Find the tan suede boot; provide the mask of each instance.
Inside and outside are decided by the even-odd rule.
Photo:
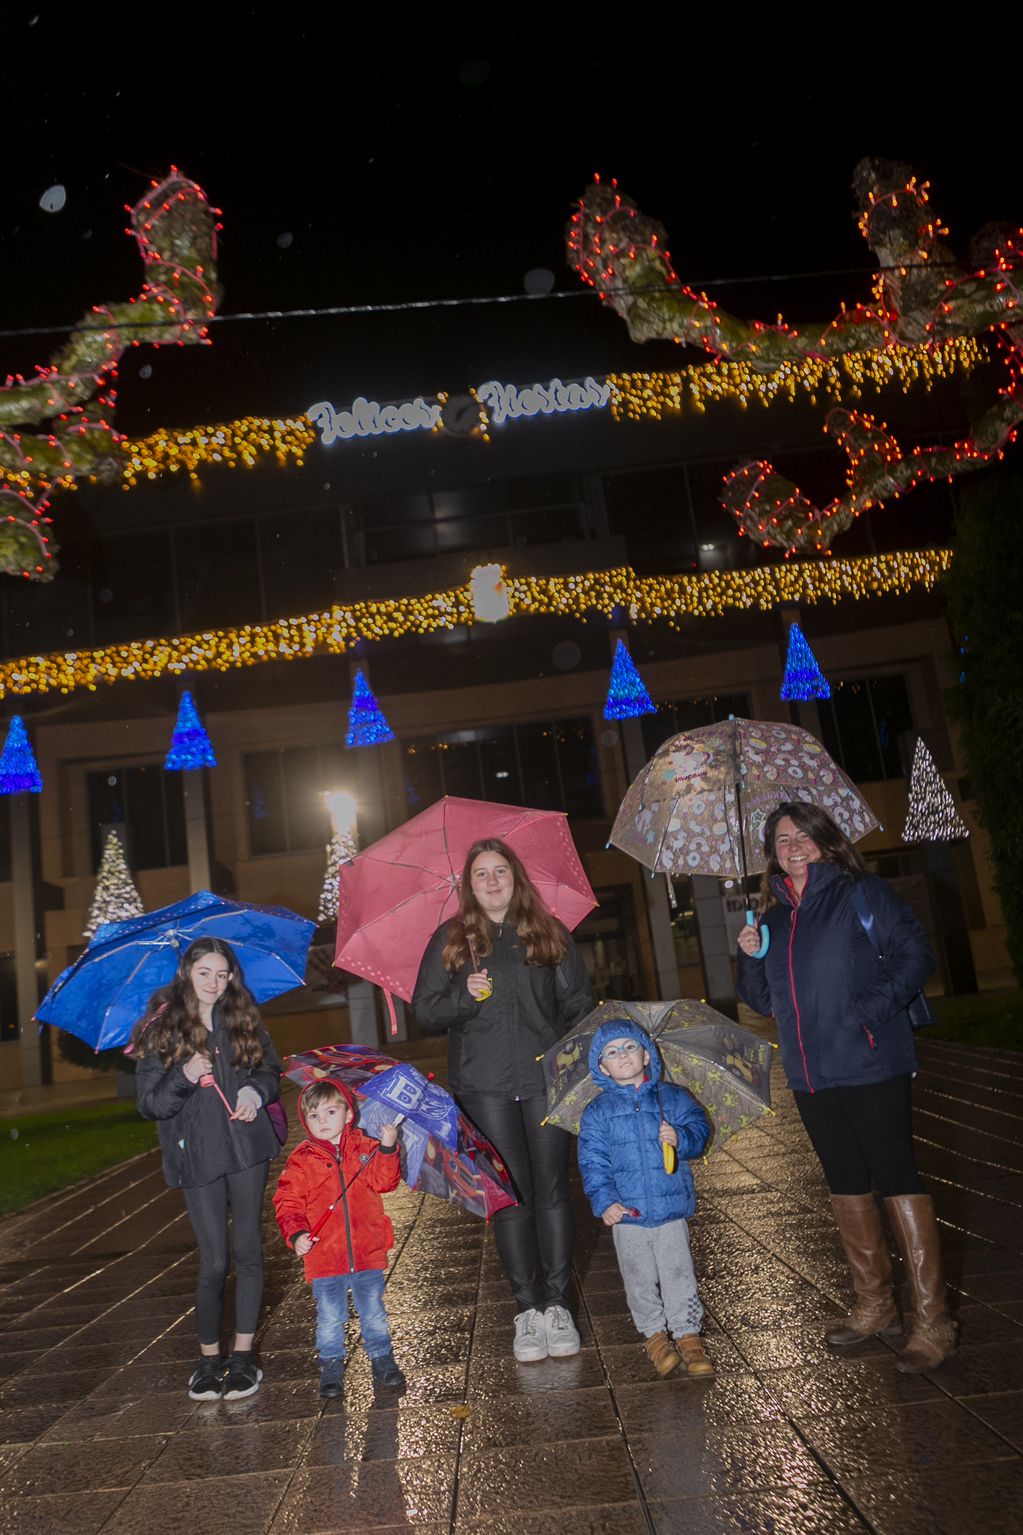
[[[852,1280],[856,1301],[846,1321],[828,1330],[826,1340],[830,1346],[846,1346],[861,1342],[872,1335],[893,1336],[902,1331],[893,1296],[891,1263],[884,1235],[878,1204],[872,1193],[860,1195],[832,1195],[831,1200]]]
[[[708,1378],[714,1375],[714,1366],[704,1350],[700,1337],[696,1334],[687,1334],[675,1339],[675,1346],[690,1376],[695,1377]]]
[[[911,1288],[913,1309],[908,1342],[897,1358],[896,1369],[904,1373],[918,1373],[936,1368],[955,1353],[957,1345],[957,1328],[948,1311],[938,1232],[932,1199],[924,1193],[889,1197],[885,1203]]]
[[[679,1367],[682,1361],[665,1331],[661,1331],[646,1340],[645,1346],[648,1356],[660,1376],[666,1377]]]

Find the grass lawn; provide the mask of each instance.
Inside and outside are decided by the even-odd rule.
[[[86,1178],[110,1166],[153,1148],[156,1143],[156,1125],[140,1118],[133,1102],[114,1102],[85,1106],[50,1114],[30,1114],[0,1121],[0,1215],[21,1210],[42,1196]]]
[[[998,1049],[1023,1050],[1023,991],[932,998],[932,1004],[939,1022],[921,1033],[921,1040],[932,1039]]]

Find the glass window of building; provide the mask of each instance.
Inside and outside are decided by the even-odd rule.
[[[181,628],[186,631],[252,622],[262,611],[255,521],[225,522],[206,521],[199,527],[177,528],[175,536]]]
[[[179,772],[166,772],[160,762],[126,767],[112,767],[87,773],[87,788],[93,870],[98,870],[107,831],[113,826],[123,827],[128,864],[134,870],[186,864],[187,856],[182,778]]]
[[[19,1037],[19,1026],[17,1002],[15,963],[15,954],[8,952],[0,955],[0,1040],[6,1041],[15,1040]]]
[[[171,574],[171,540],[167,530],[145,530],[97,535],[93,540],[91,552],[92,613],[95,644],[105,645],[128,639],[174,632],[176,621],[173,580]]]
[[[331,838],[331,826],[325,796],[343,782],[343,746],[319,745],[246,754],[243,760],[245,779],[249,849],[252,856],[311,850],[324,847]]]
[[[406,802],[410,813],[416,813],[446,794],[565,811],[573,817],[601,817],[603,810],[595,740],[588,716],[556,723],[550,721],[484,727],[402,742]]]
[[[10,816],[9,803],[9,797],[0,797],[0,881],[9,881],[11,877]]]
[[[652,756],[663,743],[677,734],[728,719],[732,715],[742,718],[750,718],[751,706],[749,695],[745,693],[728,695],[716,695],[659,703],[657,715],[641,716],[644,746],[648,756]]]
[[[831,699],[818,704],[824,745],[850,778],[858,783],[904,776],[898,740],[902,732],[914,728],[905,679],[899,674],[887,674],[882,676],[845,680],[833,685]]]
[[[688,571],[698,568],[698,551],[685,468],[679,465],[610,475],[604,480],[610,533],[625,538],[630,562],[642,571]]]
[[[344,565],[339,506],[299,509],[260,518],[258,527],[265,607],[264,616],[269,620],[301,614],[316,608],[329,606],[335,599],[337,577]]]

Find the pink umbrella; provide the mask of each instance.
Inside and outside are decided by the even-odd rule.
[[[499,838],[517,854],[549,911],[571,930],[597,904],[563,814],[447,796],[359,853],[341,873],[335,964],[380,985],[386,991],[410,1001],[424,951],[433,932],[446,919],[457,914],[460,875],[468,849],[481,838]]]

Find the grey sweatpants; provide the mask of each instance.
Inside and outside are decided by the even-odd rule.
[[[613,1227],[615,1249],[626,1290],[626,1298],[637,1329],[646,1339],[667,1329],[675,1338],[699,1332],[703,1316],[690,1249],[687,1220],[677,1219],[655,1228],[622,1223]]]

